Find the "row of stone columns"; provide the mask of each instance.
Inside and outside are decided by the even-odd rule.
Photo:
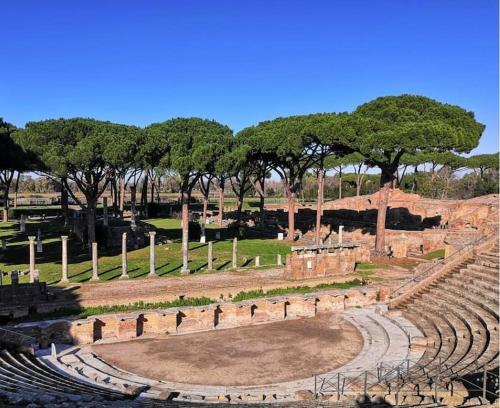
[[[60,282],[64,284],[69,282],[68,273],[68,236],[61,236],[62,248],[62,277]],[[152,277],[157,276],[156,271],[156,260],[155,241],[156,231],[149,232],[150,241],[149,264],[149,272],[148,276]],[[121,264],[122,272],[119,279],[124,279],[129,278],[127,260],[127,233],[122,233],[121,258]],[[33,236],[29,236],[29,246],[30,264],[29,268],[30,274],[30,283],[35,280],[36,267],[35,260],[35,244],[37,237]],[[92,242],[92,274],[91,281],[96,281],[100,280],[99,276],[98,251],[98,246],[97,242]],[[209,270],[213,270],[213,240],[208,243],[208,260],[207,265]],[[238,240],[234,237],[232,249],[232,267],[237,269],[237,248]],[[282,254],[277,254],[277,265],[282,265]],[[255,266],[260,267],[260,256],[255,256]]]

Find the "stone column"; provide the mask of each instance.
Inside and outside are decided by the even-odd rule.
[[[281,254],[277,254],[277,265],[282,265],[282,258]]]
[[[120,277],[120,279],[124,279],[129,278],[127,264],[127,234],[125,231],[122,235],[122,258],[121,256],[122,264],[122,273]]]
[[[153,277],[151,276],[156,276],[155,267],[155,237],[156,233],[155,231],[151,231],[149,232],[150,240],[150,271],[148,276]]]
[[[237,239],[236,236],[233,240],[232,260],[232,266],[233,268],[237,268]]]
[[[260,267],[260,256],[256,256],[255,259],[255,267]]]
[[[41,239],[38,239],[36,242],[36,252],[39,253],[43,253],[43,244]]]
[[[213,241],[209,241],[208,244],[208,270],[213,270]]]
[[[62,278],[60,282],[61,283],[67,283],[69,282],[68,277],[68,263],[67,250],[67,246],[68,236],[61,236],[62,244]]]
[[[97,242],[93,242],[92,245],[92,276],[90,280],[93,281],[97,281],[100,279],[98,275],[98,246]]]
[[[338,243],[341,244],[343,243],[343,232],[344,226],[342,225],[339,226],[338,239]]]
[[[30,236],[28,237],[29,241],[29,259],[30,257],[29,263],[30,283],[34,283],[35,260],[35,244],[36,236]]]
[[[107,201],[107,197],[103,197],[103,223],[106,228],[109,224],[108,219],[108,210]]]
[[[26,231],[25,218],[24,214],[22,214],[20,220],[20,232],[24,232]]]
[[[6,240],[4,237],[1,241],[2,250],[5,251],[6,251],[7,247]]]

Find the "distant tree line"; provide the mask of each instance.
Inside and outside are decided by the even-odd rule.
[[[350,113],[320,113],[277,118],[248,127],[235,134],[230,128],[215,121],[198,118],[176,118],[142,128],[83,118],[55,119],[28,123],[21,130],[4,121],[0,122],[0,141],[4,155],[0,168],[0,179],[6,199],[16,173],[34,172],[49,178],[60,188],[63,213],[67,212],[68,195],[86,212],[89,243],[95,240],[95,216],[98,199],[110,187],[117,213],[123,214],[125,191],[130,191],[133,212],[138,207],[145,208],[148,200],[159,195],[165,180],[177,186],[182,204],[183,269],[187,269],[189,202],[194,188],[202,193],[204,222],[209,198],[215,191],[218,198],[219,222],[222,226],[226,190],[230,188],[237,201],[238,213],[242,212],[243,198],[251,191],[260,198],[259,208],[263,210],[267,192],[266,185],[272,173],[279,177],[288,205],[288,240],[295,239],[295,205],[311,184],[316,183],[317,227],[321,222],[322,207],[325,195],[330,196],[332,187],[338,197],[343,197],[346,184],[353,187],[357,195],[365,192],[368,184],[380,190],[377,224],[376,252],[383,254],[385,245],[385,222],[390,188],[401,186],[414,192],[430,188],[437,179],[443,186],[438,190],[447,197],[452,191],[455,174],[464,168],[473,169],[482,180],[498,168],[498,154],[476,156],[467,159],[459,155],[469,152],[478,145],[485,126],[476,121],[473,113],[456,106],[442,103],[423,96],[402,95],[378,98],[362,105]],[[332,171],[339,182],[333,187],[327,181]],[[4,199],[5,210],[9,201]]]

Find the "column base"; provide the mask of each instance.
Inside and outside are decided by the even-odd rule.
[[[98,277],[91,277],[90,280],[92,282],[100,281],[100,278]]]
[[[187,275],[191,273],[192,272],[188,269],[181,269],[180,273],[183,275]]]
[[[124,274],[120,275],[119,279],[128,279],[130,278],[128,274]]]
[[[68,284],[70,282],[69,279],[61,279],[59,282],[59,284]]]
[[[151,277],[157,277],[158,276],[155,272],[151,272],[146,276]]]

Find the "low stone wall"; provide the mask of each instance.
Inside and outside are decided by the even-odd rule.
[[[296,295],[257,299],[236,303],[227,302],[194,307],[186,307],[121,314],[105,314],[77,320],[58,320],[19,324],[12,329],[37,339],[43,347],[48,347],[51,342],[80,345],[91,344],[97,341],[123,341],[146,335],[171,335],[245,326],[314,316],[319,313],[335,312],[351,307],[362,307],[375,303],[380,298],[378,289],[374,288],[340,291],[327,291],[304,295]]]

